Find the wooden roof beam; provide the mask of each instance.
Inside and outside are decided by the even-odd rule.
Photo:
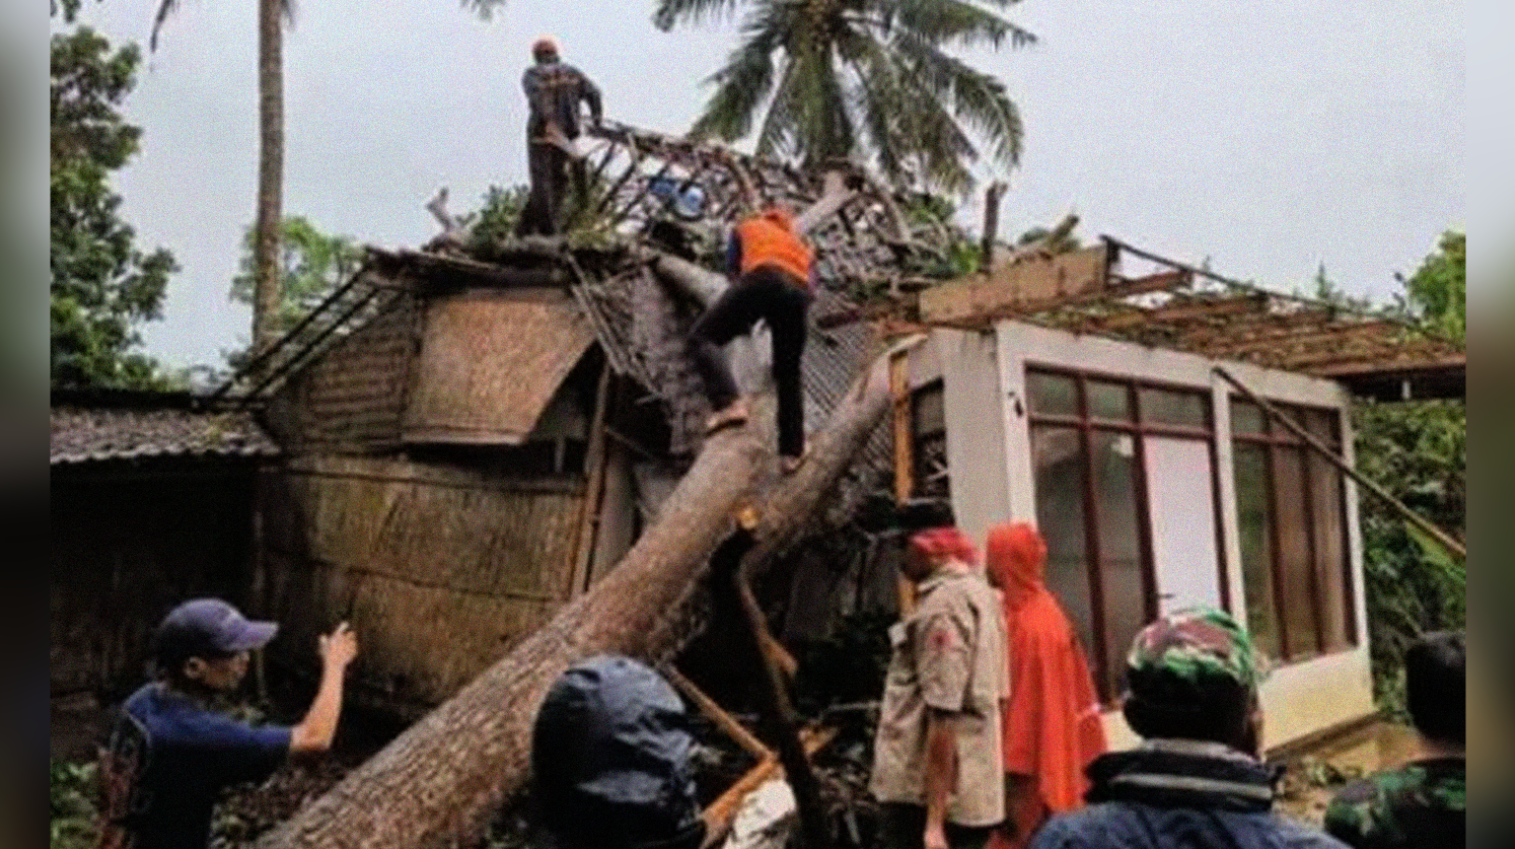
[[[1338,356],[1334,359],[1300,363],[1288,366],[1294,370],[1307,371],[1318,376],[1340,378],[1363,376],[1381,372],[1392,373],[1414,370],[1425,370],[1466,367],[1466,352],[1455,352],[1441,351],[1395,357],[1373,357],[1366,355]]]
[[[1323,327],[1283,328],[1257,334],[1240,335],[1236,338],[1224,337],[1213,344],[1200,344],[1207,356],[1225,357],[1257,352],[1267,352],[1279,349],[1341,341],[1359,341],[1365,338],[1387,341],[1391,335],[1404,329],[1400,324],[1388,321],[1376,321],[1344,325],[1328,325]]]
[[[1117,330],[1159,326],[1179,322],[1186,322],[1254,313],[1267,308],[1267,298],[1258,296],[1247,295],[1215,300],[1188,301],[1155,308],[1135,310],[1102,318],[1092,323],[1093,328],[1100,330]]]

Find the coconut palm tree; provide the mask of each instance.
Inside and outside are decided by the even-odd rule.
[[[985,7],[1007,8],[1017,0],[658,0],[653,21],[661,29],[715,19],[747,6],[741,29],[742,43],[706,82],[715,88],[690,133],[694,136],[733,141],[747,136],[757,123],[757,153],[814,162],[833,157],[868,157],[895,184],[961,193],[973,186],[970,167],[982,159],[1008,169],[1020,156],[1022,129],[1019,115],[1001,80],[978,71],[946,52],[952,48],[1022,46],[1035,42],[1035,36]]]
[[[254,352],[263,350],[277,338],[278,328],[275,318],[280,310],[279,252],[284,148],[283,112],[282,40],[283,26],[293,24],[294,0],[258,0],[259,173],[255,225],[254,264],[255,268],[252,339]],[[166,21],[180,7],[180,0],[161,0],[155,16],[150,36],[150,49],[155,51],[160,32]],[[463,6],[485,18],[506,0],[461,0]]]

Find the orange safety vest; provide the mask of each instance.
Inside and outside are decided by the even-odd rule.
[[[794,277],[801,285],[809,287],[812,252],[792,230],[792,218],[781,212],[772,211],[749,218],[738,225],[736,231],[741,246],[740,273],[745,274],[763,265],[775,267]]]

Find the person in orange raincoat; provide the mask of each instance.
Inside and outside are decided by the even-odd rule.
[[[1006,774],[1006,825],[991,838],[990,849],[1021,849],[1048,816],[1080,807],[1088,784],[1083,770],[1107,748],[1099,706],[1088,665],[1071,623],[1043,581],[1048,547],[1040,534],[1030,523],[1001,524],[990,529],[986,546],[988,576],[1001,592],[1006,623],[1010,697],[1002,716],[1003,763]]]

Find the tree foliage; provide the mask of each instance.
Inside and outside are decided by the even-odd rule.
[[[52,36],[50,68],[50,286],[51,380],[54,386],[156,387],[164,382],[156,362],[135,350],[140,344],[139,324],[159,317],[168,277],[178,266],[165,248],[144,252],[136,247],[134,230],[120,218],[121,197],[109,187],[109,173],[121,169],[139,149],[141,129],[125,122],[119,110],[133,86],[141,54],[134,44],[114,49],[104,37],[86,27]],[[67,19],[77,10],[77,4],[66,3],[61,7]]]
[[[1373,497],[1361,500],[1361,522],[1371,648],[1380,704],[1393,714],[1403,712],[1402,655],[1409,643],[1428,630],[1466,627],[1466,566]],[[1384,403],[1361,401],[1354,406],[1356,462],[1359,470],[1430,521],[1461,536],[1465,531],[1466,495],[1466,408],[1463,399]],[[1399,278],[1405,289],[1393,309],[1426,329],[1462,341],[1465,337],[1465,237],[1450,231],[1410,278]]]
[[[362,262],[363,251],[351,237],[324,234],[304,216],[287,216],[281,222],[279,273],[283,282],[278,310],[271,319],[275,332],[281,335],[292,329],[301,319],[354,273]],[[249,305],[254,303],[256,230],[250,226],[245,233],[239,271],[232,281],[230,295],[233,301]]]
[[[982,159],[1007,169],[1020,157],[1022,132],[1020,116],[1002,81],[971,67],[947,51],[957,48],[1024,46],[1036,37],[987,8],[1011,6],[1016,0],[752,0],[659,0],[653,22],[664,31],[679,23],[697,24],[731,14],[737,6],[746,5],[741,44],[706,82],[715,88],[691,134],[734,141],[757,131],[756,151],[761,155],[799,159],[811,163],[837,158],[869,158],[896,186],[928,188],[960,195],[974,185],[970,167]]]

